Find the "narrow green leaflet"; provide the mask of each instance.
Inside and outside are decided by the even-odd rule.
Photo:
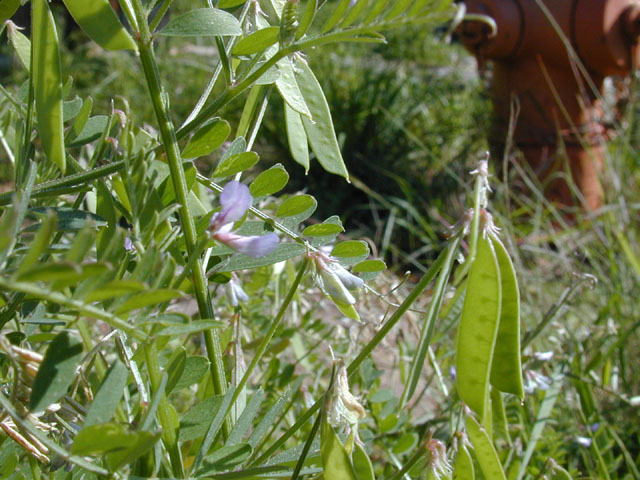
[[[389,0],[376,0],[373,4],[368,14],[363,23],[367,24],[372,23],[373,20],[383,11],[387,4]]]
[[[236,56],[251,55],[260,52],[262,52],[272,45],[277,44],[279,33],[279,27],[275,26],[270,26],[256,31],[241,39],[234,47],[231,53]]]
[[[302,38],[308,30],[314,19],[318,4],[318,0],[307,0],[306,5],[304,11],[300,16],[299,24],[295,39],[298,40]]]
[[[154,433],[145,431],[138,431],[134,432],[130,432],[126,438],[129,444],[126,448],[107,453],[106,458],[107,463],[112,471],[124,465],[130,464],[150,450],[160,438],[162,432],[160,431]]]
[[[385,17],[388,21],[400,15],[407,10],[414,0],[398,0],[394,2],[393,7],[389,11]]]
[[[284,188],[288,182],[289,178],[289,174],[281,164],[277,164],[265,171],[261,172],[251,184],[249,188],[252,196],[256,198],[274,194]]]
[[[63,175],[66,169],[66,159],[64,150],[62,92],[62,75],[57,33],[54,20],[46,0],[32,0],[32,50],[31,54],[32,76],[38,126],[43,149],[47,159],[57,165]]]
[[[344,446],[332,426],[324,418],[321,428],[321,450],[323,473],[325,479],[340,480],[358,480],[349,456],[346,451]]]
[[[232,8],[241,5],[246,2],[244,1],[246,0],[220,0],[217,5],[221,8]]]
[[[289,107],[298,113],[311,119],[312,117],[308,107],[303,97],[295,77],[294,68],[289,57],[287,57],[278,62],[277,66],[280,76],[276,82],[276,86],[283,99]]]
[[[287,137],[289,148],[293,159],[306,170],[304,172],[308,174],[310,165],[309,148],[306,132],[303,125],[301,115],[290,107],[286,102],[285,105],[285,118]]]
[[[350,241],[345,241],[338,244],[334,247],[331,253],[331,256],[341,258],[359,257],[364,255],[368,255],[370,252],[368,244],[366,242],[357,240],[348,240]]]
[[[18,268],[17,273],[18,276],[29,270],[38,260],[50,243],[56,230],[57,220],[55,213],[51,212],[51,214],[46,216],[43,220],[39,229],[30,245],[28,250]]]
[[[339,175],[348,180],[348,173],[341,154],[328,105],[321,87],[311,69],[303,62],[298,62],[295,74],[297,83],[314,121],[302,116],[301,118],[311,147],[319,162],[326,171]]]
[[[125,425],[110,423],[99,424],[84,428],[77,434],[71,447],[71,453],[83,456],[90,455],[99,455],[120,450],[125,450],[134,447],[142,441],[145,444],[147,439],[153,439],[157,440],[159,437],[148,432],[130,432]]]
[[[471,415],[465,415],[465,422],[467,433],[473,446],[475,455],[478,463],[486,480],[507,480],[496,451],[489,437],[486,432],[476,421]]]
[[[67,122],[74,119],[78,115],[82,108],[83,102],[78,96],[72,100],[63,102],[63,122]]]
[[[491,243],[483,234],[479,236],[476,257],[470,270],[464,304],[457,336],[456,355],[456,369],[457,387],[460,398],[484,421],[487,417],[489,408],[489,379],[501,308],[501,286],[500,273],[494,250]]]
[[[160,30],[157,34],[167,36],[238,36],[243,34],[240,22],[230,13],[214,8],[202,8],[193,10],[181,15],[172,18],[166,26]]]
[[[111,420],[122,397],[127,383],[128,374],[128,370],[124,364],[116,359],[104,379],[87,412],[83,426],[85,428],[92,425],[100,423],[105,423]]]
[[[237,173],[244,171],[254,166],[258,162],[259,158],[258,154],[254,152],[244,152],[232,156],[220,162],[213,173],[213,178],[222,178],[234,175]]]
[[[366,8],[369,3],[368,0],[358,0],[352,7],[347,14],[340,24],[340,28],[345,28],[349,26],[355,22],[359,18]]]
[[[111,7],[108,0],[63,0],[64,3],[72,17],[87,35],[100,46],[108,50],[130,50],[137,51],[137,45],[125,29]]]
[[[323,223],[309,226],[304,229],[302,235],[312,237],[320,237],[324,236],[337,234],[343,232],[344,228],[340,225],[331,223]]]
[[[67,147],[76,147],[84,145],[100,138],[107,127],[108,127],[109,117],[105,115],[97,115],[89,118],[86,122],[79,133],[75,137],[75,138],[68,143]]]
[[[253,430],[247,442],[255,449],[261,443],[278,419],[293,394],[298,391],[304,377],[300,376],[290,385],[284,393],[280,396],[263,416],[260,422]]]
[[[168,326],[157,332],[157,336],[167,336],[188,335],[212,329],[213,328],[220,328],[227,325],[223,323],[215,320],[196,320],[187,324],[181,325]]]
[[[75,377],[75,370],[82,357],[82,345],[80,341],[66,332],[61,332],[54,339],[48,347],[38,371],[33,385],[28,408],[33,412],[42,412],[50,405],[56,402],[65,394]]]
[[[226,272],[251,269],[274,264],[304,254],[306,250],[303,245],[295,243],[281,243],[272,253],[264,257],[254,258],[240,254],[234,255],[231,260],[218,270],[220,272]]]
[[[75,139],[84,128],[88,121],[92,110],[93,104],[93,99],[89,95],[83,102],[82,106],[71,127],[68,131],[65,138],[65,143],[67,143],[71,140]]]
[[[227,392],[222,398],[219,409],[217,411],[215,416],[208,426],[208,429],[195,459],[193,469],[197,471],[204,457],[206,457],[222,425],[227,412],[231,404],[231,401],[235,392],[235,386],[230,386]]]
[[[222,145],[229,135],[231,128],[228,122],[219,118],[213,118],[204,124],[190,139],[182,152],[182,157],[185,159],[201,157],[214,151]]]
[[[196,439],[204,436],[217,413],[222,402],[223,396],[214,396],[205,399],[193,407],[180,419],[179,441],[183,442]]]
[[[124,301],[123,303],[119,304],[115,311],[116,314],[126,313],[132,310],[162,303],[183,296],[182,292],[178,290],[168,289],[155,289],[136,294]]]
[[[333,6],[333,11],[331,15],[327,20],[321,29],[321,33],[325,33],[332,29],[343,17],[349,8],[351,4],[351,0],[342,0]]]
[[[90,303],[96,301],[102,301],[116,297],[123,296],[128,294],[148,290],[148,285],[143,282],[131,279],[125,279],[123,280],[117,280],[104,284],[98,289],[87,294],[84,300]]]
[[[289,198],[282,203],[276,212],[276,217],[293,217],[305,213],[311,209],[315,210],[317,203],[314,197],[306,194],[301,194]]]
[[[491,385],[504,392],[513,394],[522,400],[524,396],[521,361],[520,330],[520,309],[519,290],[515,271],[510,258],[502,242],[492,234],[490,237],[498,262],[502,287],[502,296],[501,311],[498,332],[494,352],[491,373]]]
[[[229,435],[225,444],[227,446],[241,442],[247,432],[248,432],[252,425],[255,417],[258,413],[265,395],[263,390],[260,386],[257,391],[252,396],[249,402],[242,412]]]
[[[4,24],[4,22],[13,16],[21,4],[20,0],[0,0],[0,24]]]
[[[88,211],[74,209],[66,207],[37,207],[29,209],[29,212],[38,216],[45,216],[51,211],[55,212],[58,218],[57,227],[57,231],[72,231],[81,230],[89,226],[93,228],[103,227],[107,225],[106,221],[101,217]],[[26,232],[36,231],[40,228],[40,224],[33,224],[23,230]]]
[[[200,478],[214,472],[229,470],[240,464],[250,456],[252,452],[251,446],[245,443],[230,445],[226,445],[216,450],[212,453],[205,457],[201,468],[196,472],[196,476]]]
[[[379,272],[383,271],[387,268],[385,262],[381,260],[375,259],[366,260],[355,265],[352,271],[355,273],[366,273]]]
[[[63,287],[76,283],[84,279],[105,273],[111,270],[112,266],[105,263],[89,263],[85,265],[79,265],[72,262],[66,262],[50,262],[37,264],[16,276],[16,280],[20,281],[33,282],[43,281],[54,282],[53,286],[53,290],[58,290]]]
[[[180,378],[174,387],[175,391],[188,387],[200,381],[208,371],[209,367],[209,362],[206,357],[198,356],[187,357],[184,370]]]

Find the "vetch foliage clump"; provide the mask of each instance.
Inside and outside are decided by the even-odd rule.
[[[290,155],[307,172],[312,161],[336,176],[336,188],[349,178],[327,100],[304,52],[338,42],[384,43],[383,31],[450,21],[456,11],[450,0],[378,1],[221,0],[170,12],[171,0],[120,0],[117,13],[108,0],[62,2],[100,54],[125,61],[145,87],[155,118],[142,122],[128,102],[126,91],[112,92],[111,110],[95,114],[92,96],[77,97],[69,73],[62,69],[64,42],[47,0],[31,0],[31,39],[7,22],[7,32],[28,80],[22,85],[2,85],[0,141],[11,171],[12,191],[0,194],[0,478],[313,478],[368,480],[376,478],[534,478],[530,472],[568,476],[560,448],[540,461],[537,448],[561,387],[555,370],[541,399],[524,387],[522,367],[546,369],[554,359],[522,357],[522,349],[543,331],[545,322],[521,336],[520,289],[511,258],[491,215],[488,165],[484,160],[474,172],[468,211],[440,246],[439,255],[415,283],[399,286],[366,241],[346,239],[340,216],[313,219],[318,203],[311,192],[286,192],[290,174],[280,163],[265,169],[255,146],[268,105],[282,100]],[[172,106],[180,86],[166,83],[162,54],[170,43],[197,41],[215,47],[217,63],[190,113],[179,120]],[[0,0],[2,20],[11,19],[22,1]],[[388,358],[398,365],[399,376],[381,370]],[[235,104],[241,104],[239,116],[228,114]],[[535,400],[522,406],[525,390]]]

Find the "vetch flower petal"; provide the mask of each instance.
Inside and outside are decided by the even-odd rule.
[[[337,262],[333,262],[329,264],[329,268],[334,272],[347,290],[351,291],[355,291],[360,289],[364,284],[364,280],[348,271],[341,265]]]
[[[327,295],[336,302],[344,304],[353,305],[356,301],[354,297],[341,281],[338,275],[333,271],[326,269],[319,271],[319,280],[320,278],[319,286],[323,291]]]
[[[219,227],[226,224],[235,222],[242,218],[251,204],[252,198],[249,189],[246,185],[234,180],[227,183],[222,192],[219,199],[222,209],[214,220],[216,226]]]
[[[219,233],[213,237],[233,249],[248,256],[255,258],[266,256],[275,250],[279,241],[278,236],[274,233],[270,233],[260,236],[243,236],[232,233]]]
[[[230,302],[233,307],[237,307],[240,302],[245,303],[249,300],[248,296],[240,284],[240,283],[234,274],[227,284],[227,296]]]

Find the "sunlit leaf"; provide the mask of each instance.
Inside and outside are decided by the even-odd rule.
[[[48,347],[33,384],[29,403],[29,407],[32,412],[44,411],[47,407],[56,402],[65,394],[75,377],[75,370],[82,357],[82,345],[80,341],[64,331],[57,335]]]
[[[167,36],[235,36],[242,35],[242,29],[239,21],[232,15],[224,11],[213,8],[203,8],[192,10],[184,14],[173,17],[165,27],[160,30],[157,34]]]

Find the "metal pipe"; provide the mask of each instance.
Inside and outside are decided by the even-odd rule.
[[[490,91],[494,108],[494,119],[490,139],[494,150],[503,151],[515,99],[520,109],[514,136],[515,143],[544,186],[546,197],[561,206],[572,206],[577,203],[568,182],[559,175],[567,158],[573,181],[582,195],[582,207],[586,210],[596,210],[601,206],[603,197],[599,176],[602,169],[606,131],[602,122],[601,94],[605,77],[611,75],[628,75],[638,64],[640,52],[637,47],[640,34],[640,0],[466,0],[466,8],[468,13],[486,15],[494,19],[498,29],[497,35],[489,36],[487,27],[480,22],[463,21],[458,30],[462,42],[477,58],[481,69],[487,60],[493,64]]]

